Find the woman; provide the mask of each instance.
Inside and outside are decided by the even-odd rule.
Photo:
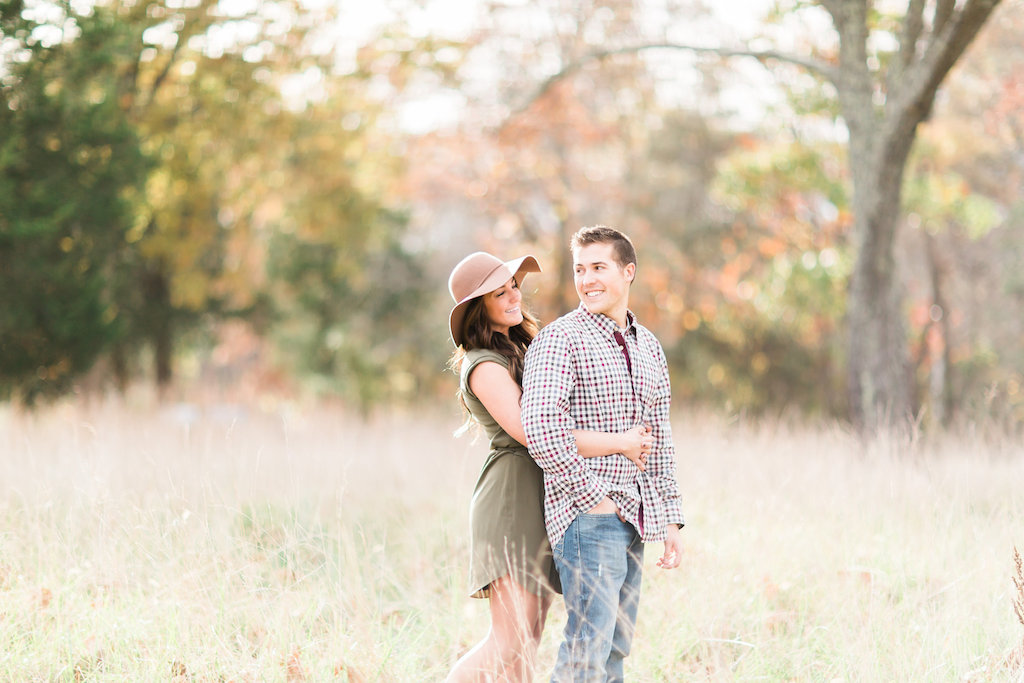
[[[560,590],[544,526],[543,509],[543,473],[527,452],[520,413],[521,383],[525,351],[539,329],[534,318],[522,310],[520,285],[526,273],[541,271],[535,257],[525,256],[506,262],[482,251],[467,256],[451,273],[448,287],[456,304],[450,315],[450,329],[455,348],[450,365],[460,376],[459,396],[470,417],[486,432],[491,449],[478,477],[471,504],[471,597],[490,599],[491,629],[487,636],[456,663],[447,681],[530,680],[534,658],[553,593]],[[581,457],[625,455],[643,470],[652,444],[649,429],[639,426],[621,434],[574,431]]]

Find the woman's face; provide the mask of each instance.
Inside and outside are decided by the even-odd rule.
[[[492,330],[508,335],[509,328],[519,324],[523,321],[523,317],[520,306],[522,298],[521,293],[515,278],[511,278],[503,286],[484,295],[484,301],[485,313]]]

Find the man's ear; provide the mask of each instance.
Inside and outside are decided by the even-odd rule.
[[[635,276],[636,264],[630,263],[624,268],[624,272],[626,279],[632,282]]]

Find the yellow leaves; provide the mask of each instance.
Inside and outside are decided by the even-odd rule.
[[[144,236],[151,219],[151,215],[149,211],[140,207],[140,209],[136,211],[134,220],[132,226],[125,232],[125,239],[127,243],[132,244],[138,243]]]
[[[718,386],[722,384],[726,377],[726,372],[724,366],[718,363],[710,365],[706,374],[709,382],[714,386]]]
[[[55,381],[70,371],[71,365],[68,357],[63,357],[54,364],[47,366],[39,366],[36,371],[37,376],[44,381]]]
[[[762,352],[756,352],[751,360],[750,365],[751,370],[757,375],[762,375],[767,371],[770,366],[770,362],[768,356]]]
[[[994,201],[974,192],[962,177],[954,173],[930,173],[914,175],[907,183],[905,193],[908,210],[906,218],[908,225],[921,228],[935,234],[941,232],[954,225],[962,227],[970,237],[976,239],[986,234],[1001,221],[1000,209]]]
[[[172,280],[172,288],[171,301],[175,306],[191,310],[201,310],[211,289],[211,280],[205,273],[187,270],[179,273]]]
[[[684,328],[688,331],[694,331],[700,326],[701,318],[694,310],[688,310],[683,313],[681,320]]]
[[[113,148],[108,144],[104,145],[92,146],[82,146],[75,150],[74,157],[76,162],[81,166],[101,166],[107,164],[113,156]]]
[[[717,301],[709,298],[703,298],[697,306],[697,311],[701,319],[705,321],[710,321],[715,318],[717,311]]]

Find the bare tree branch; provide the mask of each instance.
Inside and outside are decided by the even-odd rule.
[[[698,54],[709,54],[725,57],[751,57],[761,62],[774,61],[797,65],[830,81],[835,83],[839,73],[836,68],[824,62],[771,50],[758,51],[754,50],[697,46],[678,43],[658,42],[592,51],[567,64],[560,70],[543,81],[534,92],[515,112],[520,113],[528,108],[531,104],[545,95],[554,85],[570,76],[592,62],[600,61],[616,55],[633,54],[649,50],[660,49],[689,51]]]
[[[186,9],[183,13],[181,27],[177,33],[177,40],[165,62],[163,67],[151,83],[146,100],[142,107],[144,111],[152,106],[161,87],[166,80],[176,63],[181,50],[190,38],[207,30],[213,21],[209,14],[216,1],[212,0],[204,0],[190,10]]]
[[[924,26],[923,17],[925,5],[925,0],[910,0],[900,39],[899,54],[899,70],[903,69],[911,63],[916,53],[917,43],[921,36]]]
[[[955,12],[944,21],[942,31],[934,33],[923,57],[909,66],[903,81],[903,88],[899,97],[887,102],[887,109],[891,115],[891,124],[886,131],[898,136],[904,135],[929,115],[937,90],[948,73],[980,30],[1000,0],[968,0],[959,11]]]
[[[184,42],[184,36],[179,36],[179,40],[175,44],[163,67],[151,84],[146,100],[143,106],[143,110],[147,110],[152,106],[158,92],[168,76],[172,68],[175,64],[182,45]]]
[[[907,12],[900,33],[897,54],[889,66],[885,81],[885,93],[894,92],[899,86],[907,69],[913,62],[918,52],[917,47],[924,30],[924,13],[926,0],[909,0]]]
[[[952,16],[955,8],[956,0],[938,0],[936,4],[933,23],[933,34],[939,34],[944,30],[949,20]]]

